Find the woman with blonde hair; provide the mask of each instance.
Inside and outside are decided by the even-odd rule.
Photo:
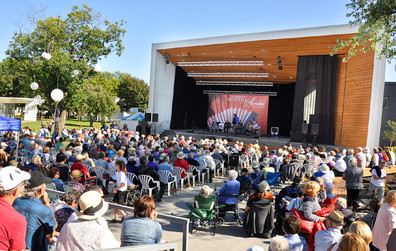
[[[396,228],[396,190],[390,190],[385,197],[386,204],[385,202],[379,210],[374,226],[373,231],[373,246],[381,250],[387,250],[386,246],[392,231]]]
[[[369,251],[368,245],[366,243],[363,238],[358,235],[354,233],[346,233],[342,238],[337,249],[337,251]]]
[[[43,164],[40,156],[38,155],[34,155],[32,159],[32,163],[36,170],[41,172],[42,173],[47,177],[49,176],[49,168],[48,166]]]
[[[363,239],[368,246],[371,243],[373,236],[370,228],[365,222],[361,221],[355,221],[350,225],[349,230],[348,232],[356,234],[363,238]]]
[[[300,208],[300,210],[304,212],[304,217],[308,220],[316,222],[326,220],[324,219],[326,218],[315,215],[315,212],[319,211],[321,208],[319,202],[323,202],[326,198],[326,192],[324,188],[324,184],[320,184],[314,181],[309,181],[305,184],[304,189],[304,198]]]

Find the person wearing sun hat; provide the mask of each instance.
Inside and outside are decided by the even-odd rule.
[[[327,219],[325,223],[327,230],[318,231],[315,236],[315,250],[322,251],[326,251],[332,244],[337,243],[339,242],[342,236],[341,231],[345,223],[344,222],[344,217],[342,213],[337,211],[332,211],[330,215],[326,217]]]
[[[94,191],[90,191],[81,195],[76,212],[78,219],[74,221],[66,223],[59,234],[56,249],[57,251],[76,250],[93,250],[119,247],[120,244],[109,229],[106,220],[102,217],[106,212],[109,206],[108,203],[103,200],[98,192]]]
[[[35,171],[30,174],[31,176],[24,192],[21,197],[18,198],[13,202],[13,208],[24,216],[27,222],[27,228],[25,242],[26,240],[26,249],[33,250],[46,250],[47,244],[48,246],[46,235],[50,234],[52,236],[53,232],[55,229],[56,223],[54,217],[54,212],[50,205],[48,195],[46,191],[46,185],[52,183],[52,181],[49,177],[45,177],[40,171]]]
[[[25,241],[27,225],[26,219],[12,207],[13,202],[22,194],[24,186],[25,186],[30,178],[30,174],[12,166],[8,166],[0,169],[0,210],[5,217],[0,218],[0,239],[0,250],[22,250],[26,249],[26,245]]]
[[[85,189],[84,185],[81,184],[81,181],[83,174],[80,170],[73,170],[70,176],[73,179],[67,183],[67,186],[73,187],[75,188],[82,193],[84,193]]]

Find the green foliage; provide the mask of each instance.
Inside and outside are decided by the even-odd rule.
[[[80,97],[79,104],[80,110],[86,113],[90,116],[92,124],[98,115],[104,116],[111,117],[118,108],[115,102],[113,97],[108,93],[102,85],[96,85],[91,82],[91,80],[87,80],[83,85],[83,88],[78,91],[80,92],[76,95]]]
[[[383,137],[384,139],[389,141],[390,143],[390,145],[391,147],[396,138],[396,122],[394,121],[388,120],[387,122],[387,126],[390,128],[388,130],[384,131],[384,135]]]
[[[6,53],[7,57],[4,62],[7,66],[7,76],[4,81],[8,83],[14,81],[18,82],[22,90],[28,90],[31,82],[36,81],[39,85],[39,89],[34,94],[40,94],[47,99],[51,112],[54,112],[55,103],[51,98],[50,94],[53,89],[58,88],[64,91],[65,97],[59,108],[63,110],[76,107],[74,95],[78,95],[83,87],[83,82],[97,74],[92,70],[94,65],[102,58],[113,52],[120,56],[124,49],[121,39],[126,31],[122,27],[125,21],[111,23],[107,20],[102,20],[101,15],[85,5],[81,8],[75,6],[65,19],[59,17],[51,17],[41,20],[32,19],[32,30],[27,32],[16,32]],[[49,61],[41,56],[43,52],[50,53],[52,57]],[[73,76],[73,70],[79,70],[78,76]]]
[[[349,51],[345,59],[345,62],[358,52],[366,52],[369,50],[377,50],[381,55],[390,60],[396,56],[396,1],[392,0],[351,0],[351,2],[346,5],[350,12],[346,15],[355,19],[350,22],[352,24],[362,24],[359,28],[359,32],[348,40],[337,40],[338,44],[334,48],[334,53],[343,48],[349,47]]]
[[[130,74],[117,72],[118,78],[120,82],[118,93],[120,100],[118,104],[122,111],[128,111],[132,107],[138,107],[141,112],[146,110],[148,105],[149,93],[149,86],[144,81],[144,80],[133,77]]]

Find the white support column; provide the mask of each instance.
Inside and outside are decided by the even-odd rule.
[[[371,149],[374,147],[378,147],[381,128],[382,114],[383,99],[384,93],[385,80],[385,76],[386,60],[383,58],[378,60],[378,55],[376,52],[374,58],[373,76],[371,94],[370,109],[368,130],[367,137],[367,146]]]
[[[162,54],[158,52],[155,45],[153,45],[152,50],[151,66],[150,81],[149,104],[148,111],[146,112],[153,113],[159,113],[159,121],[152,127],[156,127],[157,133],[161,133],[162,131],[170,128],[170,124],[172,113],[172,107],[174,90],[174,86],[176,66],[171,63],[166,64],[165,59]]]

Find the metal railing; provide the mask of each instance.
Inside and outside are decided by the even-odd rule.
[[[172,222],[180,223],[182,226],[183,237],[182,240],[182,250],[184,251],[188,251],[188,242],[189,224],[189,220],[190,219],[181,217],[163,214],[159,212],[157,218],[165,220]],[[134,213],[133,212],[133,207],[130,207],[109,202],[108,201],[109,207],[109,209],[118,209],[130,212]],[[56,195],[60,196],[63,196],[64,192],[50,189],[46,188],[47,193]],[[158,250],[156,249],[144,249],[147,250]],[[133,249],[129,249],[127,250],[131,250]],[[142,249],[138,249],[136,250],[140,250]],[[147,247],[146,244],[145,247]]]
[[[105,250],[110,251],[120,250],[127,251],[177,251],[177,243],[173,242],[169,243],[162,243],[154,244],[142,245],[126,247],[115,248],[107,249]]]

